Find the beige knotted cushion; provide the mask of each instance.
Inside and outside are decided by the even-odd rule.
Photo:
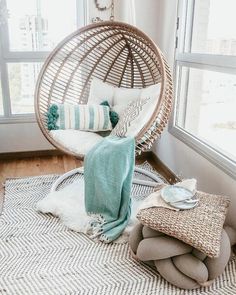
[[[221,234],[227,211],[229,204],[229,199],[226,197],[201,192],[197,192],[196,196],[199,200],[199,203],[197,207],[191,210],[175,211],[165,208],[151,208],[140,210],[137,217],[142,224],[153,229],[161,232],[178,239],[206,254],[209,257],[218,257],[220,253]]]
[[[231,252],[231,247],[236,241],[236,233],[231,234],[230,229],[223,230],[221,234],[220,245],[220,252],[218,258],[213,258],[207,257],[207,255],[177,239],[166,235],[138,223],[131,232],[129,242],[134,258],[155,267],[162,277],[172,284],[180,288],[187,289],[194,289],[203,286],[207,286],[211,284],[213,280],[223,272],[229,260]]]

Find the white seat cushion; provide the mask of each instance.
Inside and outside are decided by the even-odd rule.
[[[54,140],[65,147],[65,148],[74,153],[82,155],[86,155],[90,149],[98,143],[103,139],[103,137],[96,133],[84,131],[76,130],[68,129],[70,130],[54,130],[50,131],[50,133]]]

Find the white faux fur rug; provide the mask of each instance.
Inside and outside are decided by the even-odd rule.
[[[84,180],[82,172],[81,177],[73,182],[65,186],[61,189],[55,192],[51,192],[43,199],[39,201],[36,205],[36,210],[45,214],[50,213],[57,217],[59,217],[62,223],[70,229],[74,231],[83,233],[87,233],[87,227],[90,219],[86,213],[84,199]],[[132,201],[131,212],[131,217],[128,225],[123,233],[115,242],[118,243],[122,243],[127,241],[130,232],[137,221],[136,217],[138,209],[143,198],[145,198],[148,194],[144,193],[147,189],[150,194],[153,191],[154,187],[146,187],[146,189],[139,198],[138,198],[133,195]],[[150,171],[154,172],[156,176],[159,176],[161,185],[165,181],[156,171],[152,170],[151,166],[147,163],[143,164],[145,165],[140,166]],[[136,173],[135,177],[142,179],[149,180],[150,182],[150,178],[141,174],[142,173]]]

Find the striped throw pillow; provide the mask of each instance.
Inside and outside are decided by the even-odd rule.
[[[47,116],[48,129],[51,130],[61,129],[65,130],[66,129],[70,129],[88,131],[95,131],[93,132],[100,131],[111,130],[112,127],[109,115],[110,110],[108,106],[98,105],[88,105],[84,104],[82,105],[60,104],[52,104],[49,109]]]

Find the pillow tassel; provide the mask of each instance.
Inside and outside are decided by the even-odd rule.
[[[112,125],[112,128],[114,128],[117,124],[119,120],[119,116],[117,112],[110,110],[109,113],[110,120]],[[110,109],[110,103],[109,105],[108,101],[103,101],[100,105],[108,106]]]
[[[56,104],[52,104],[49,108],[48,112],[47,113],[47,120],[48,130],[58,130],[59,128],[60,127],[56,125],[57,120],[59,117],[58,110],[58,106]]]

